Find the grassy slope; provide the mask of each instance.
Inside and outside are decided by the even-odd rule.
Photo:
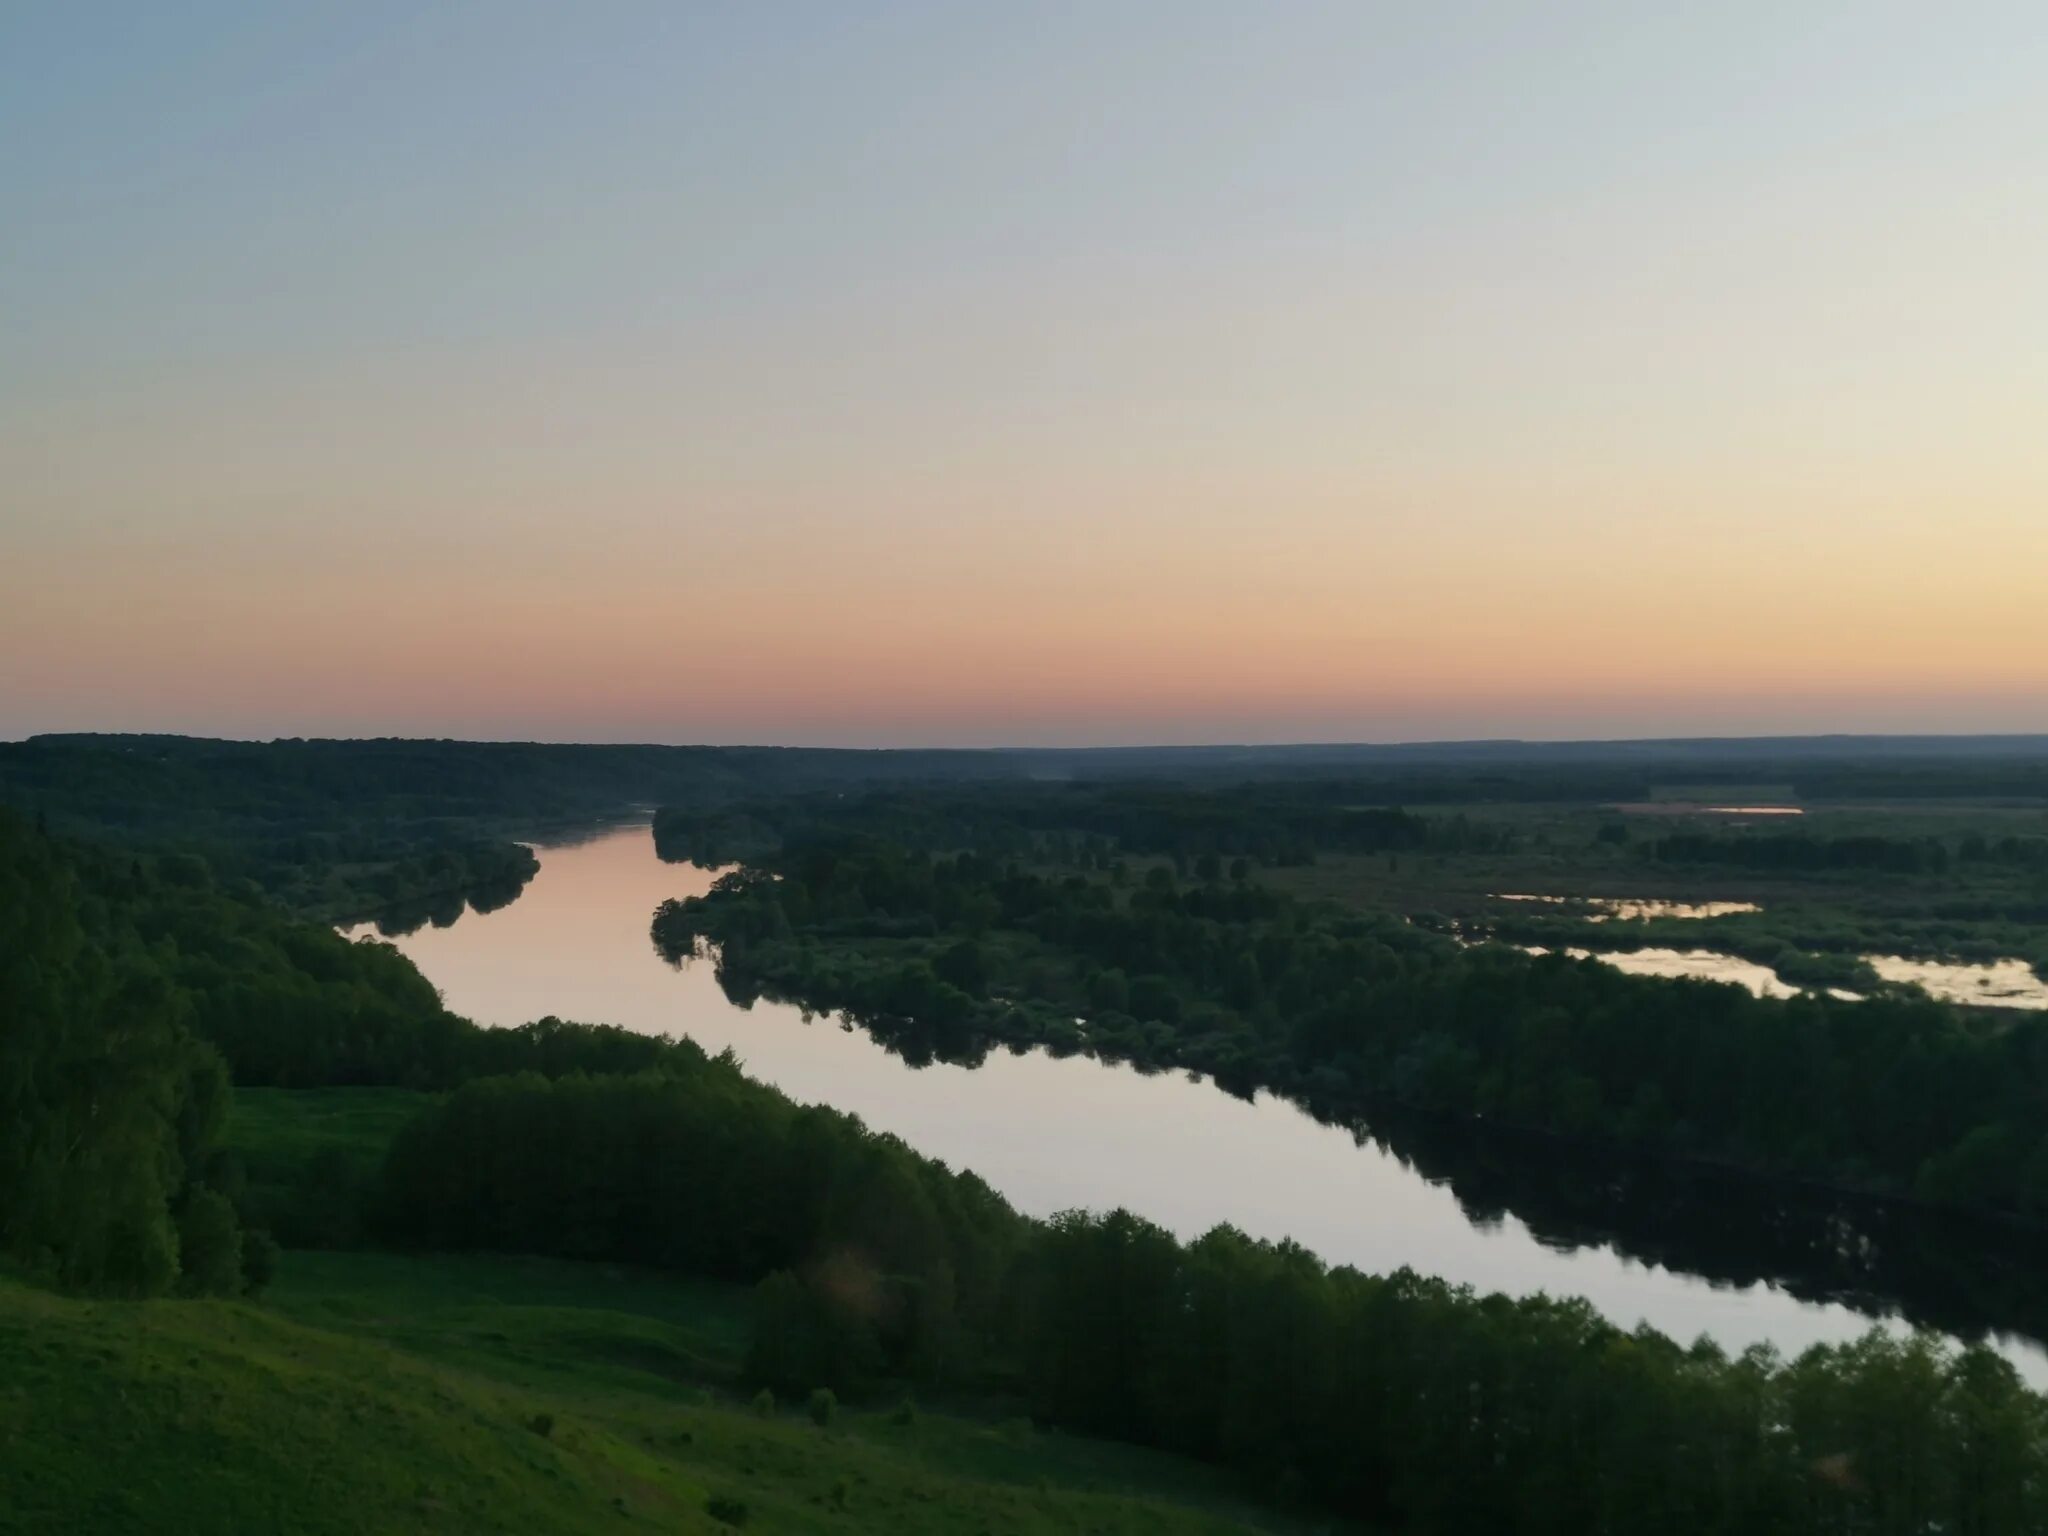
[[[235,1090],[227,1144],[249,1160],[253,1174],[259,1163],[274,1171],[304,1164],[323,1152],[335,1152],[360,1169],[375,1168],[396,1131],[432,1099],[430,1094],[396,1088],[277,1089],[242,1087]]]
[[[403,1089],[369,1088],[290,1090],[241,1087],[236,1090],[225,1145],[242,1160],[248,1183],[242,1207],[252,1224],[269,1229],[286,1245],[353,1246],[363,1240],[358,1213],[364,1196],[396,1131],[429,1101],[430,1095]]]
[[[846,1412],[826,1431],[795,1411],[764,1417],[704,1381],[723,1378],[743,1340],[744,1293],[586,1266],[517,1260],[292,1254],[266,1303],[83,1301],[0,1280],[0,1530],[384,1532],[402,1530],[541,1532],[725,1530],[704,1512],[713,1495],[744,1501],[750,1530],[864,1532],[1215,1532],[1264,1523],[1203,1468],[1127,1448],[925,1412],[906,1425],[884,1412]],[[528,1426],[542,1413],[554,1421],[545,1437]]]
[[[747,1341],[747,1291],[614,1267],[514,1257],[291,1252],[262,1303],[85,1301],[0,1278],[0,1531],[304,1533],[721,1531],[704,1509],[713,1496],[744,1502],[750,1531],[1197,1533],[1281,1526],[1239,1501],[1226,1479],[1179,1459],[962,1414],[842,1409],[828,1432],[794,1406],[763,1418],[732,1388]],[[317,1180],[362,1178],[424,1096],[397,1090],[243,1090],[237,1092],[229,1142],[247,1162],[252,1195],[301,1202]]]

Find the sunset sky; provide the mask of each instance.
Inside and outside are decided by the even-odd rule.
[[[2037,3],[1620,5],[1085,3],[1068,4],[20,5],[0,9],[0,737],[63,729],[671,741],[988,744],[1732,734],[1819,730],[2048,730],[2048,10]]]

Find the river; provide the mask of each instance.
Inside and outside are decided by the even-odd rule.
[[[2031,1265],[2008,1261],[1998,1284],[1955,1284],[1956,1254],[1945,1236],[1898,1232],[1894,1217],[1861,1231],[1834,1209],[1745,1195],[1733,1201],[1660,1175],[1616,1180],[1610,1170],[1562,1161],[1535,1168],[1524,1150],[1479,1154],[1470,1135],[1440,1127],[1382,1146],[1263,1094],[1248,1102],[1180,1073],[1151,1074],[1081,1056],[992,1052],[982,1066],[909,1065],[858,1030],[767,1001],[742,1010],[724,997],[708,960],[673,967],[656,953],[647,930],[658,902],[706,890],[711,873],[658,860],[646,825],[625,825],[538,850],[541,869],[518,899],[488,912],[473,911],[393,938],[458,1012],[487,1025],[513,1025],[546,1015],[689,1036],[713,1052],[732,1047],[750,1072],[800,1101],[833,1105],[951,1165],[973,1169],[1023,1212],[1041,1216],[1069,1207],[1126,1207],[1189,1239],[1224,1221],[1260,1238],[1291,1238],[1327,1260],[1381,1273],[1404,1266],[1488,1291],[1581,1295],[1622,1326],[1644,1322],[1686,1342],[1704,1333],[1732,1352],[1767,1341],[1790,1355],[1813,1343],[1845,1341],[1897,1311],[1966,1330],[2014,1325],[1983,1292],[2032,1297]],[[2048,1386],[2048,1351],[2009,1330],[1992,1340],[2036,1386]]]

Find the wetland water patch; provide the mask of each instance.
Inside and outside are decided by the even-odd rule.
[[[1693,920],[1762,912],[1760,904],[1747,901],[1714,901],[1692,902],[1676,900],[1597,897],[1511,893],[1500,893],[1492,899],[1582,908],[1588,921],[1671,919]]]
[[[1884,981],[1916,984],[1937,999],[1960,1004],[2034,1010],[2048,1009],[2048,981],[2044,981],[2025,960],[2006,958],[1983,964],[1954,963],[1875,954],[1863,957]]]

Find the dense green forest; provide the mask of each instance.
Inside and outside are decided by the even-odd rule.
[[[292,910],[331,921],[412,910],[400,925],[469,898],[483,911],[512,899],[538,867],[531,851],[509,840],[509,831],[611,802],[521,786],[517,778],[474,773],[474,763],[445,761],[434,743],[297,744],[247,744],[144,737],[45,738],[0,745],[0,800],[61,832],[107,840],[136,851],[197,855],[223,877],[251,881]]]
[[[161,951],[118,904],[105,901],[48,840],[12,816],[0,817],[0,1092],[0,1255],[73,1287],[118,1293],[233,1292],[264,1277],[268,1240],[245,1234],[215,1178],[214,1156],[228,1109],[230,1089],[223,1058],[193,1030],[192,1006]]]
[[[51,735],[0,745],[0,800],[57,828],[157,850],[201,852],[219,873],[253,880],[296,911],[330,921],[392,914],[394,926],[453,917],[465,896],[487,908],[507,900],[532,873],[531,857],[509,839],[659,804],[690,818],[727,810],[729,854],[747,854],[756,823],[735,809],[756,800],[910,787],[939,792],[963,786],[1021,789],[1066,782],[1144,787],[1175,784],[1231,793],[1211,801],[1210,812],[1257,829],[1281,860],[1353,835],[1336,813],[1346,806],[1552,804],[1642,801],[1664,783],[1722,786],[1781,781],[1806,799],[2048,798],[2048,742],[2040,738],[1820,738],[1749,742],[1543,743],[972,751],[858,751],[802,748],[615,746],[398,740],[236,742],[161,735]],[[1185,807],[1165,810],[1157,834],[1175,842],[1217,844],[1178,818]],[[1259,786],[1254,815],[1233,800],[1243,786]]]
[[[716,945],[721,977],[740,996],[766,991],[821,1009],[842,1009],[909,1048],[969,1058],[993,1041],[1025,1042],[1207,1072],[1227,1087],[1269,1087],[1342,1119],[1386,1102],[1949,1204],[2036,1223],[2048,1217],[2048,1140],[2037,1111],[2048,1084],[2048,1020],[1988,1022],[1924,1000],[1759,999],[1736,987],[1633,977],[1592,962],[1461,943],[1412,923],[1288,897],[1210,855],[1187,884],[1161,863],[1120,882],[1112,855],[1108,878],[1036,868],[975,852],[947,855],[829,831],[793,842],[762,866],[722,877],[709,896],[665,905],[653,922],[656,939],[680,955],[706,939]]]
[[[1128,884],[1163,863],[1181,883],[1229,877],[1456,932],[1599,950],[1700,946],[1770,965],[1790,986],[1883,989],[1862,958],[1875,952],[1963,962],[2018,957],[2048,973],[2048,803],[2001,805],[1950,801],[1818,808],[1788,832],[1781,817],[1756,825],[1658,798],[1630,806],[1523,799],[1445,804],[1423,795],[1420,810],[1376,801],[1383,781],[1272,779],[1233,783],[1084,781],[957,785],[760,796],[724,805],[667,807],[654,821],[662,856],[711,866],[771,862],[783,847],[857,835],[929,852],[973,851],[1058,872]],[[1749,910],[1703,923],[1682,914],[1611,923],[1585,899],[1603,895],[1688,902],[1741,898]],[[1531,768],[1489,777],[1496,790],[1534,796],[1565,787]],[[1503,898],[1506,892],[1545,893],[1549,906]]]

